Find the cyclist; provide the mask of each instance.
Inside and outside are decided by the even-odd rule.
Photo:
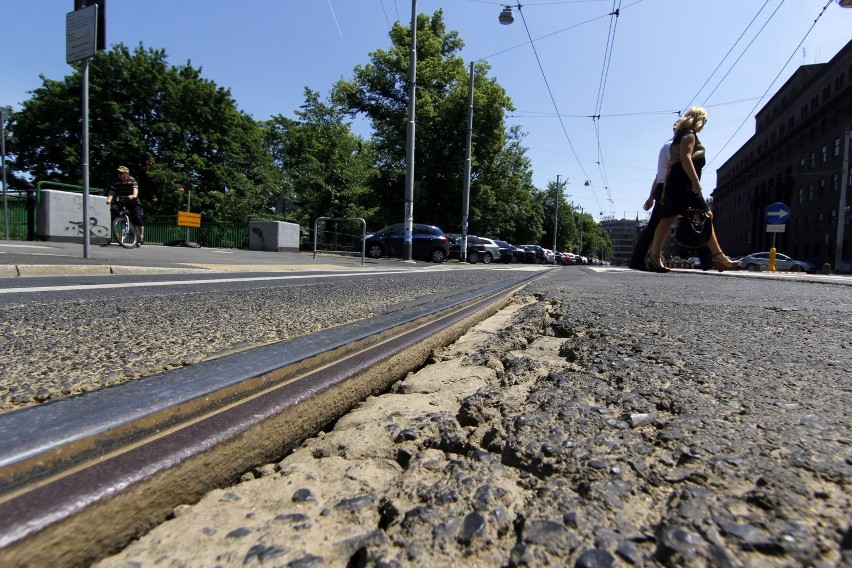
[[[117,177],[111,184],[108,189],[106,200],[107,204],[110,205],[111,215],[113,219],[118,215],[119,209],[118,205],[112,201],[116,198],[120,198],[125,201],[125,206],[127,209],[132,223],[136,229],[138,234],[138,239],[137,246],[144,244],[144,224],[142,207],[139,202],[138,194],[139,190],[137,181],[129,175],[129,169],[125,166],[119,166],[117,169]]]

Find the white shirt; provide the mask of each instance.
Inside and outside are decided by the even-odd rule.
[[[668,170],[671,148],[673,142],[673,138],[671,138],[663,144],[660,150],[658,158],[658,165],[655,183],[665,183],[666,175]]]

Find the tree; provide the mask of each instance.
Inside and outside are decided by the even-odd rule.
[[[435,223],[448,230],[460,230],[467,121],[469,75],[464,62],[458,54],[464,44],[456,31],[446,31],[442,11],[438,10],[433,16],[418,15],[415,163],[415,217],[418,221]],[[389,50],[378,49],[370,54],[371,63],[355,68],[352,81],[339,81],[333,91],[333,98],[353,114],[363,113],[372,124],[380,174],[374,185],[379,214],[384,223],[401,222],[403,213],[408,95],[408,77],[411,41],[410,30],[396,22],[390,32],[391,46]],[[482,186],[479,179],[505,149],[511,154],[502,158],[504,167],[529,167],[527,162],[517,159],[521,147],[508,145],[503,116],[507,110],[514,110],[510,100],[496,81],[487,77],[489,66],[483,61],[475,63],[475,105],[473,134],[470,219],[486,220],[485,210],[494,211],[496,203],[517,197],[517,191],[529,188],[522,172],[508,172],[515,182],[499,185],[492,176],[490,185]]]
[[[148,217],[163,214],[173,215],[185,203],[181,187],[191,190],[193,209],[212,222],[243,222],[263,205],[266,193],[281,182],[262,146],[262,131],[252,118],[238,110],[229,91],[202,77],[201,70],[189,65],[169,66],[165,50],[146,49],[141,45],[132,51],[120,44],[93,57],[90,66],[90,178],[92,186],[103,188],[112,181],[117,165],[127,165],[140,184],[140,191]],[[11,168],[36,180],[47,180],[78,185],[82,183],[80,110],[81,74],[78,67],[61,82],[41,77],[43,84],[14,116],[10,129],[10,151],[13,155]]]
[[[292,218],[304,226],[311,226],[317,217],[370,217],[377,210],[371,203],[369,183],[375,174],[373,146],[351,132],[350,125],[344,121],[347,113],[333,102],[328,103],[320,101],[318,93],[305,88],[305,103],[296,114],[300,120],[296,121],[277,115],[266,124],[266,144],[274,163],[282,174],[284,182],[279,199],[293,204]]]

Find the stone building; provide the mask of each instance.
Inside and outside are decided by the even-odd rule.
[[[618,220],[614,219],[605,219],[600,221],[600,225],[610,236],[612,243],[612,255],[610,259],[611,264],[617,266],[624,265],[628,265],[631,257],[636,240],[641,231],[647,223],[647,220],[637,220],[622,219]]]
[[[845,206],[852,186],[852,175],[843,172],[844,158],[848,169],[849,130],[852,125],[852,40],[846,46],[827,63],[801,66],[756,115],[756,133],[717,170],[717,186],[713,194],[716,230],[727,254],[734,256],[769,250],[774,238],[777,251],[820,266],[830,263],[835,271],[850,272],[850,214]],[[792,210],[783,232],[769,233],[765,214],[767,207],[776,202],[784,203]],[[841,266],[834,266],[839,221],[844,223]],[[841,187],[846,180],[846,202],[841,205]]]

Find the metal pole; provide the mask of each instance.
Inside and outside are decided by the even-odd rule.
[[[468,226],[471,168],[472,136],[474,101],[474,62],[470,62],[469,85],[469,92],[467,122],[466,151],[464,170],[463,203],[462,230],[462,236],[460,250],[460,262],[466,261],[466,254],[468,234]]]
[[[5,240],[9,240],[9,224],[8,205],[7,188],[6,167],[5,156],[6,158],[5,140],[6,136],[5,131],[5,122],[10,111],[8,107],[0,107],[0,168],[2,168],[2,183],[3,199],[4,221],[4,236]]]
[[[187,192],[187,207],[186,211],[189,212],[191,211],[191,188],[188,187],[186,188]],[[190,236],[189,233],[189,228],[188,225],[185,229],[185,239],[188,244]]]
[[[842,168],[840,193],[838,211],[834,268],[835,272],[839,272],[842,264],[842,256],[844,240],[844,233],[846,218],[846,202],[847,188],[849,181],[849,165],[850,143],[850,129],[848,126],[845,132],[844,156]]]
[[[580,208],[580,249],[579,253],[582,257],[583,255],[583,247],[582,243],[583,239],[583,210],[584,209]]]
[[[410,262],[412,258],[414,178],[415,116],[416,54],[416,27],[417,21],[416,0],[412,0],[411,39],[410,66],[409,70],[408,111],[406,146],[405,208],[404,215],[404,260]]]
[[[560,175],[557,173],[556,184],[554,199],[554,217],[553,240],[553,248],[554,254],[556,251],[558,219],[558,199],[560,184]]]
[[[84,252],[83,256],[86,260],[90,258],[90,251],[89,208],[89,127],[88,87],[89,77],[89,62],[90,58],[84,58],[82,64],[82,165],[83,187],[83,236]]]

